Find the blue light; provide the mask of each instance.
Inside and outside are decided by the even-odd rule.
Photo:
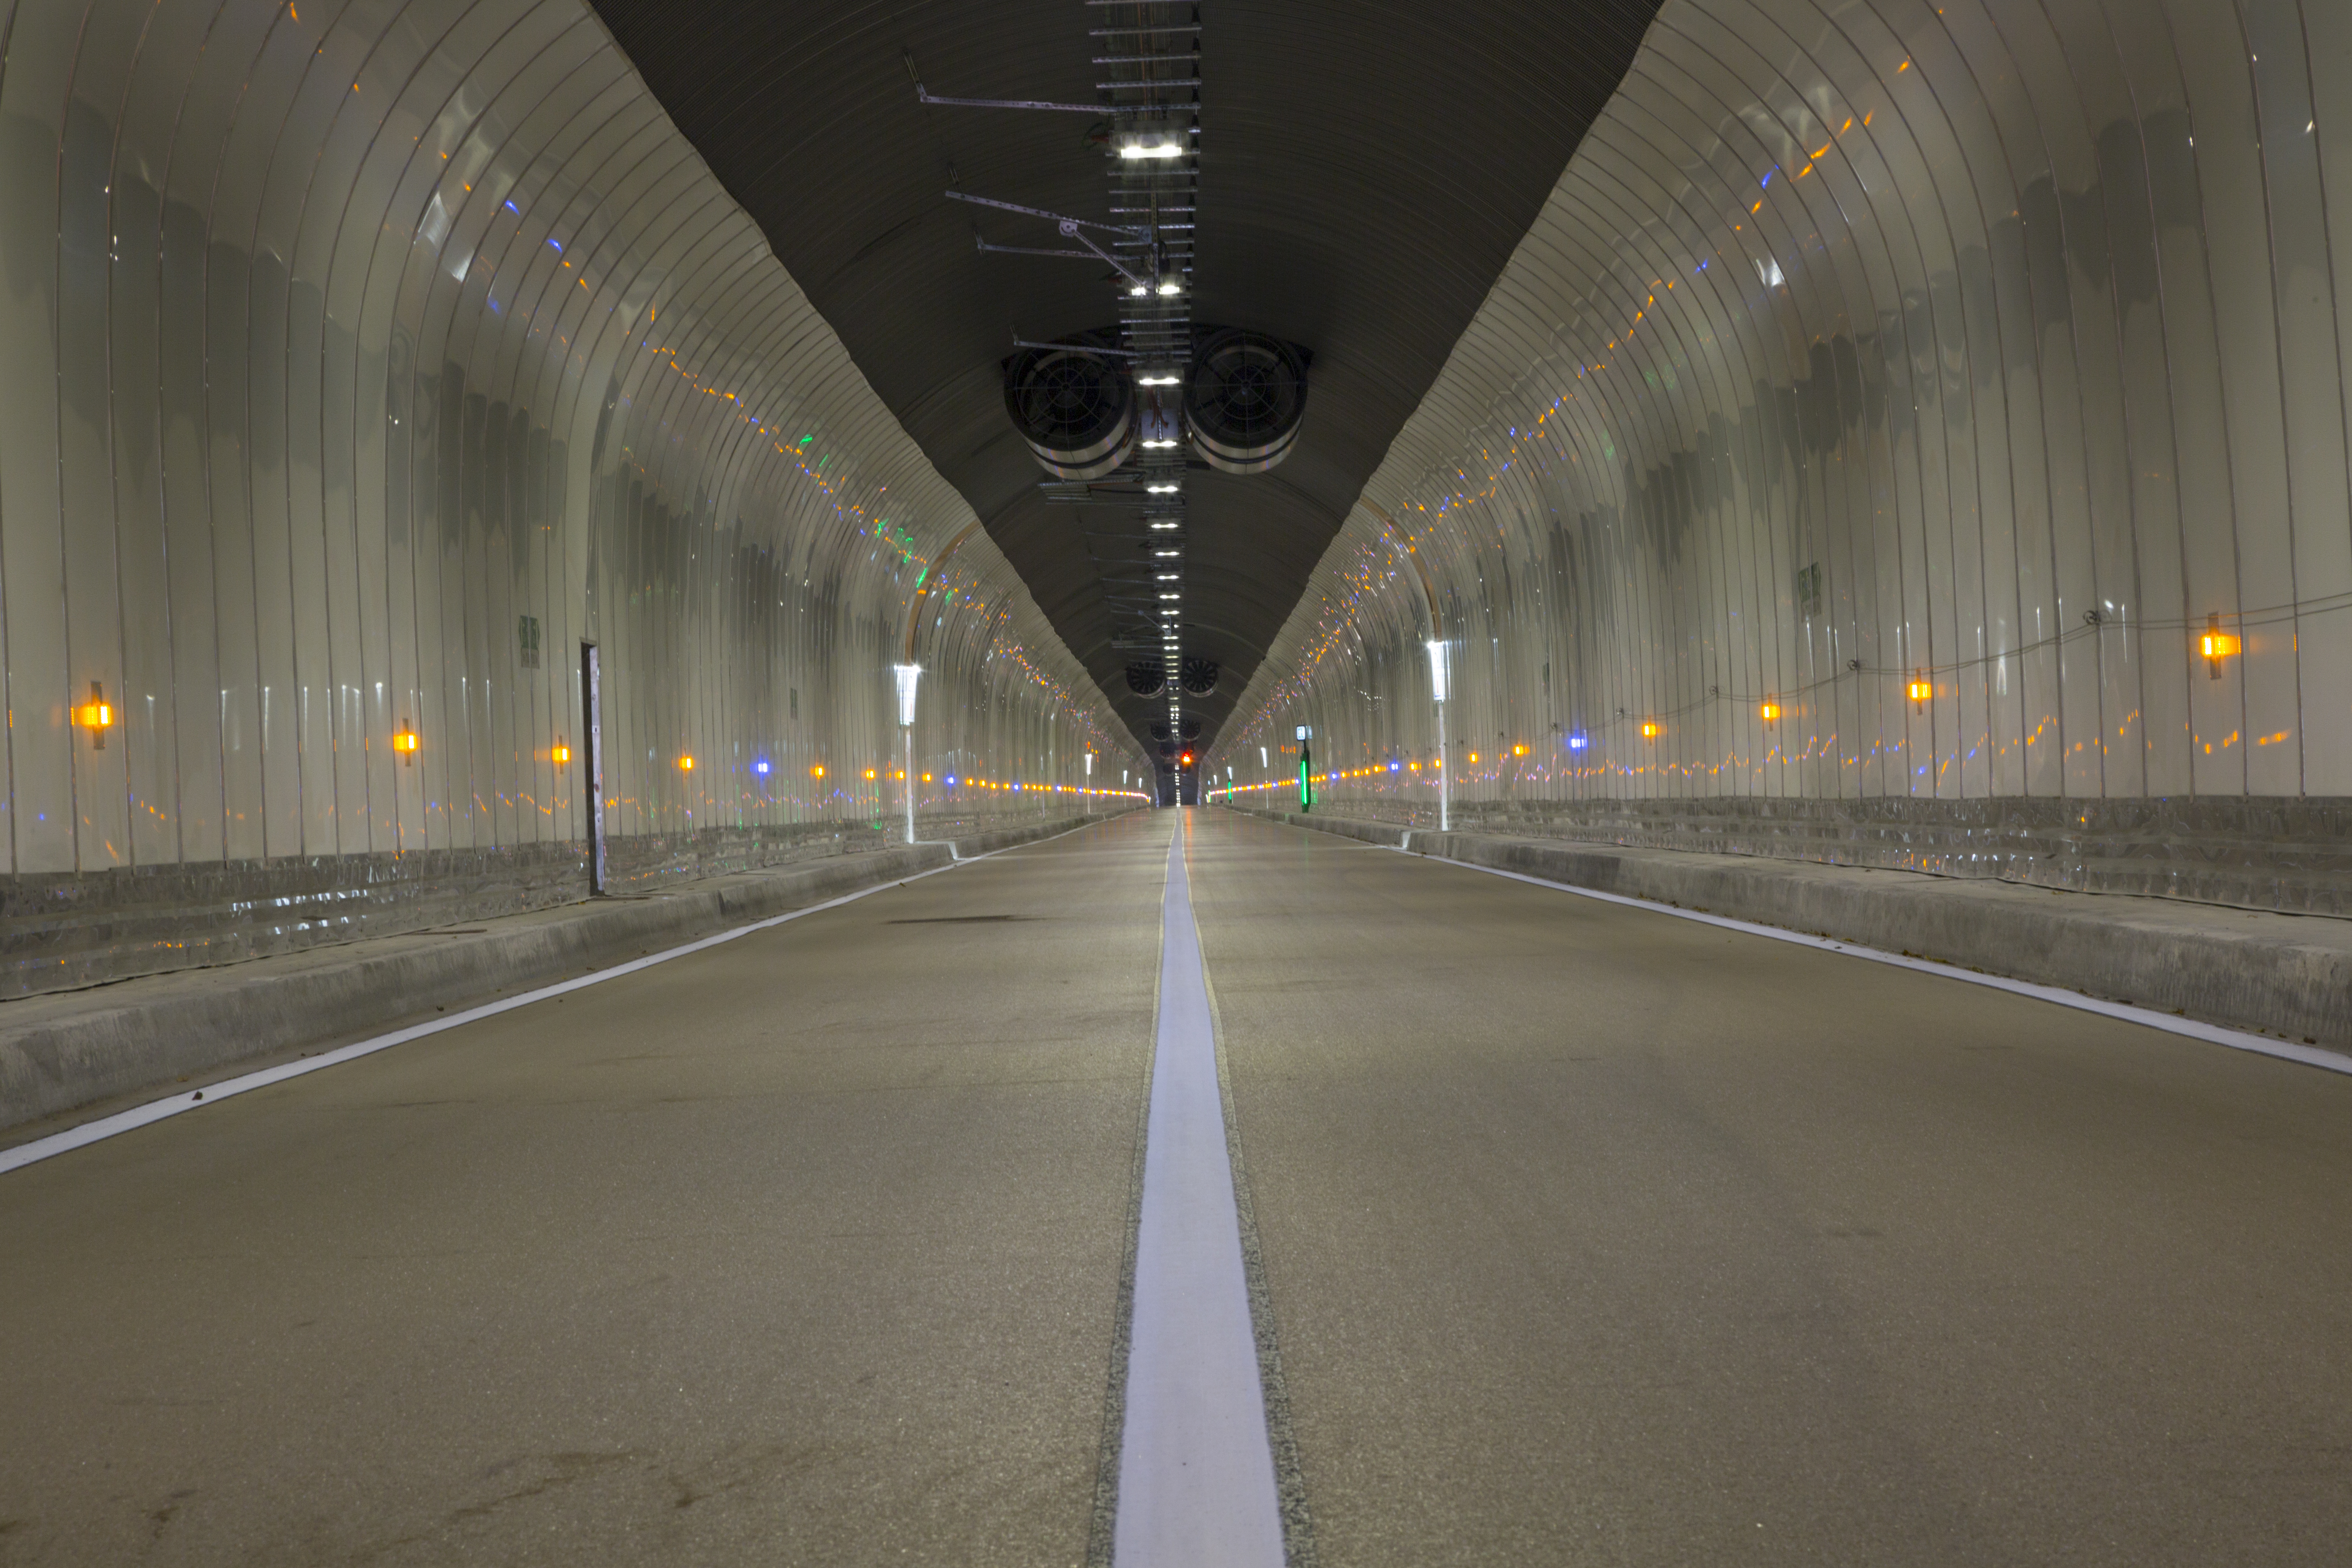
[[[1400,761],[1392,759],[1387,763],[1387,772],[1395,773],[1401,770],[1402,764]]]
[[[957,781],[953,775],[948,775],[945,781],[947,787],[952,788],[956,786]]]
[[[1565,741],[1567,748],[1573,751],[1585,749],[1588,738],[1580,732],[1570,734]]]
[[[754,772],[763,776],[769,773],[771,764],[767,759],[761,759],[754,762]]]

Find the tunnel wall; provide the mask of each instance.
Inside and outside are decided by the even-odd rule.
[[[601,649],[606,816],[614,882],[627,887],[881,843],[899,823],[893,677],[920,583],[919,752],[929,828],[979,827],[1070,812],[1071,792],[1143,761],[965,506],[892,419],[751,222],[719,186],[582,0],[161,0],[0,4],[0,614],[9,722],[0,816],[0,989],[19,993],[564,900],[585,893],[582,643]],[[115,716],[110,727],[77,723],[96,681]]]
[[[1429,821],[1437,794],[1429,629],[1450,644],[1450,756],[1461,822],[1625,843],[1728,849],[2352,913],[2352,523],[2344,374],[2352,316],[2352,7],[2323,2],[1667,0],[1622,86],[1327,554],[1207,763],[1262,800],[1307,722],[1331,811]],[[2209,628],[2239,644],[2223,658],[2201,657]]]

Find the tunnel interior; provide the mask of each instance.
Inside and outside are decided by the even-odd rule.
[[[2343,1224],[2352,1013],[2352,9],[2328,0],[0,0],[0,1561],[1186,1563],[2332,1561],[2351,1519]]]

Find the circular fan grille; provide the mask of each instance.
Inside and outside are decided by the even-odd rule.
[[[1185,742],[1196,741],[1202,733],[1202,722],[1198,717],[1187,716],[1181,721],[1180,734]]]
[[[1128,665],[1126,670],[1127,683],[1133,693],[1146,697],[1155,696],[1166,688],[1166,679],[1163,666],[1155,662],[1137,661]]]
[[[1297,352],[1281,339],[1230,328],[1208,337],[1196,355],[1186,393],[1185,412],[1197,447],[1211,465],[1231,472],[1262,472],[1286,456],[1302,417],[1307,391],[1306,368]]]
[[[1153,721],[1149,727],[1154,741],[1168,742],[1172,738],[1171,728],[1167,721]]]
[[[1075,348],[1026,350],[1007,363],[1004,382],[1005,405],[1011,420],[1043,466],[1066,480],[1099,478],[1125,459],[1135,439],[1133,391],[1122,366]]]
[[[1181,679],[1184,691],[1196,695],[1205,695],[1213,690],[1222,672],[1218,661],[1203,658],[1186,658],[1182,662]]]

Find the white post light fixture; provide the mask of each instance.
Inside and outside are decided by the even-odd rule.
[[[916,795],[917,783],[912,747],[912,732],[916,716],[920,667],[913,664],[900,664],[893,667],[902,738],[903,768],[902,776],[905,805],[906,843],[916,843]]]
[[[1449,695],[1449,674],[1448,645],[1444,639],[1433,638],[1425,642],[1431,664],[1433,700],[1435,704],[1440,806],[1440,831],[1450,831],[1450,770],[1445,764],[1446,751],[1444,706]]]

